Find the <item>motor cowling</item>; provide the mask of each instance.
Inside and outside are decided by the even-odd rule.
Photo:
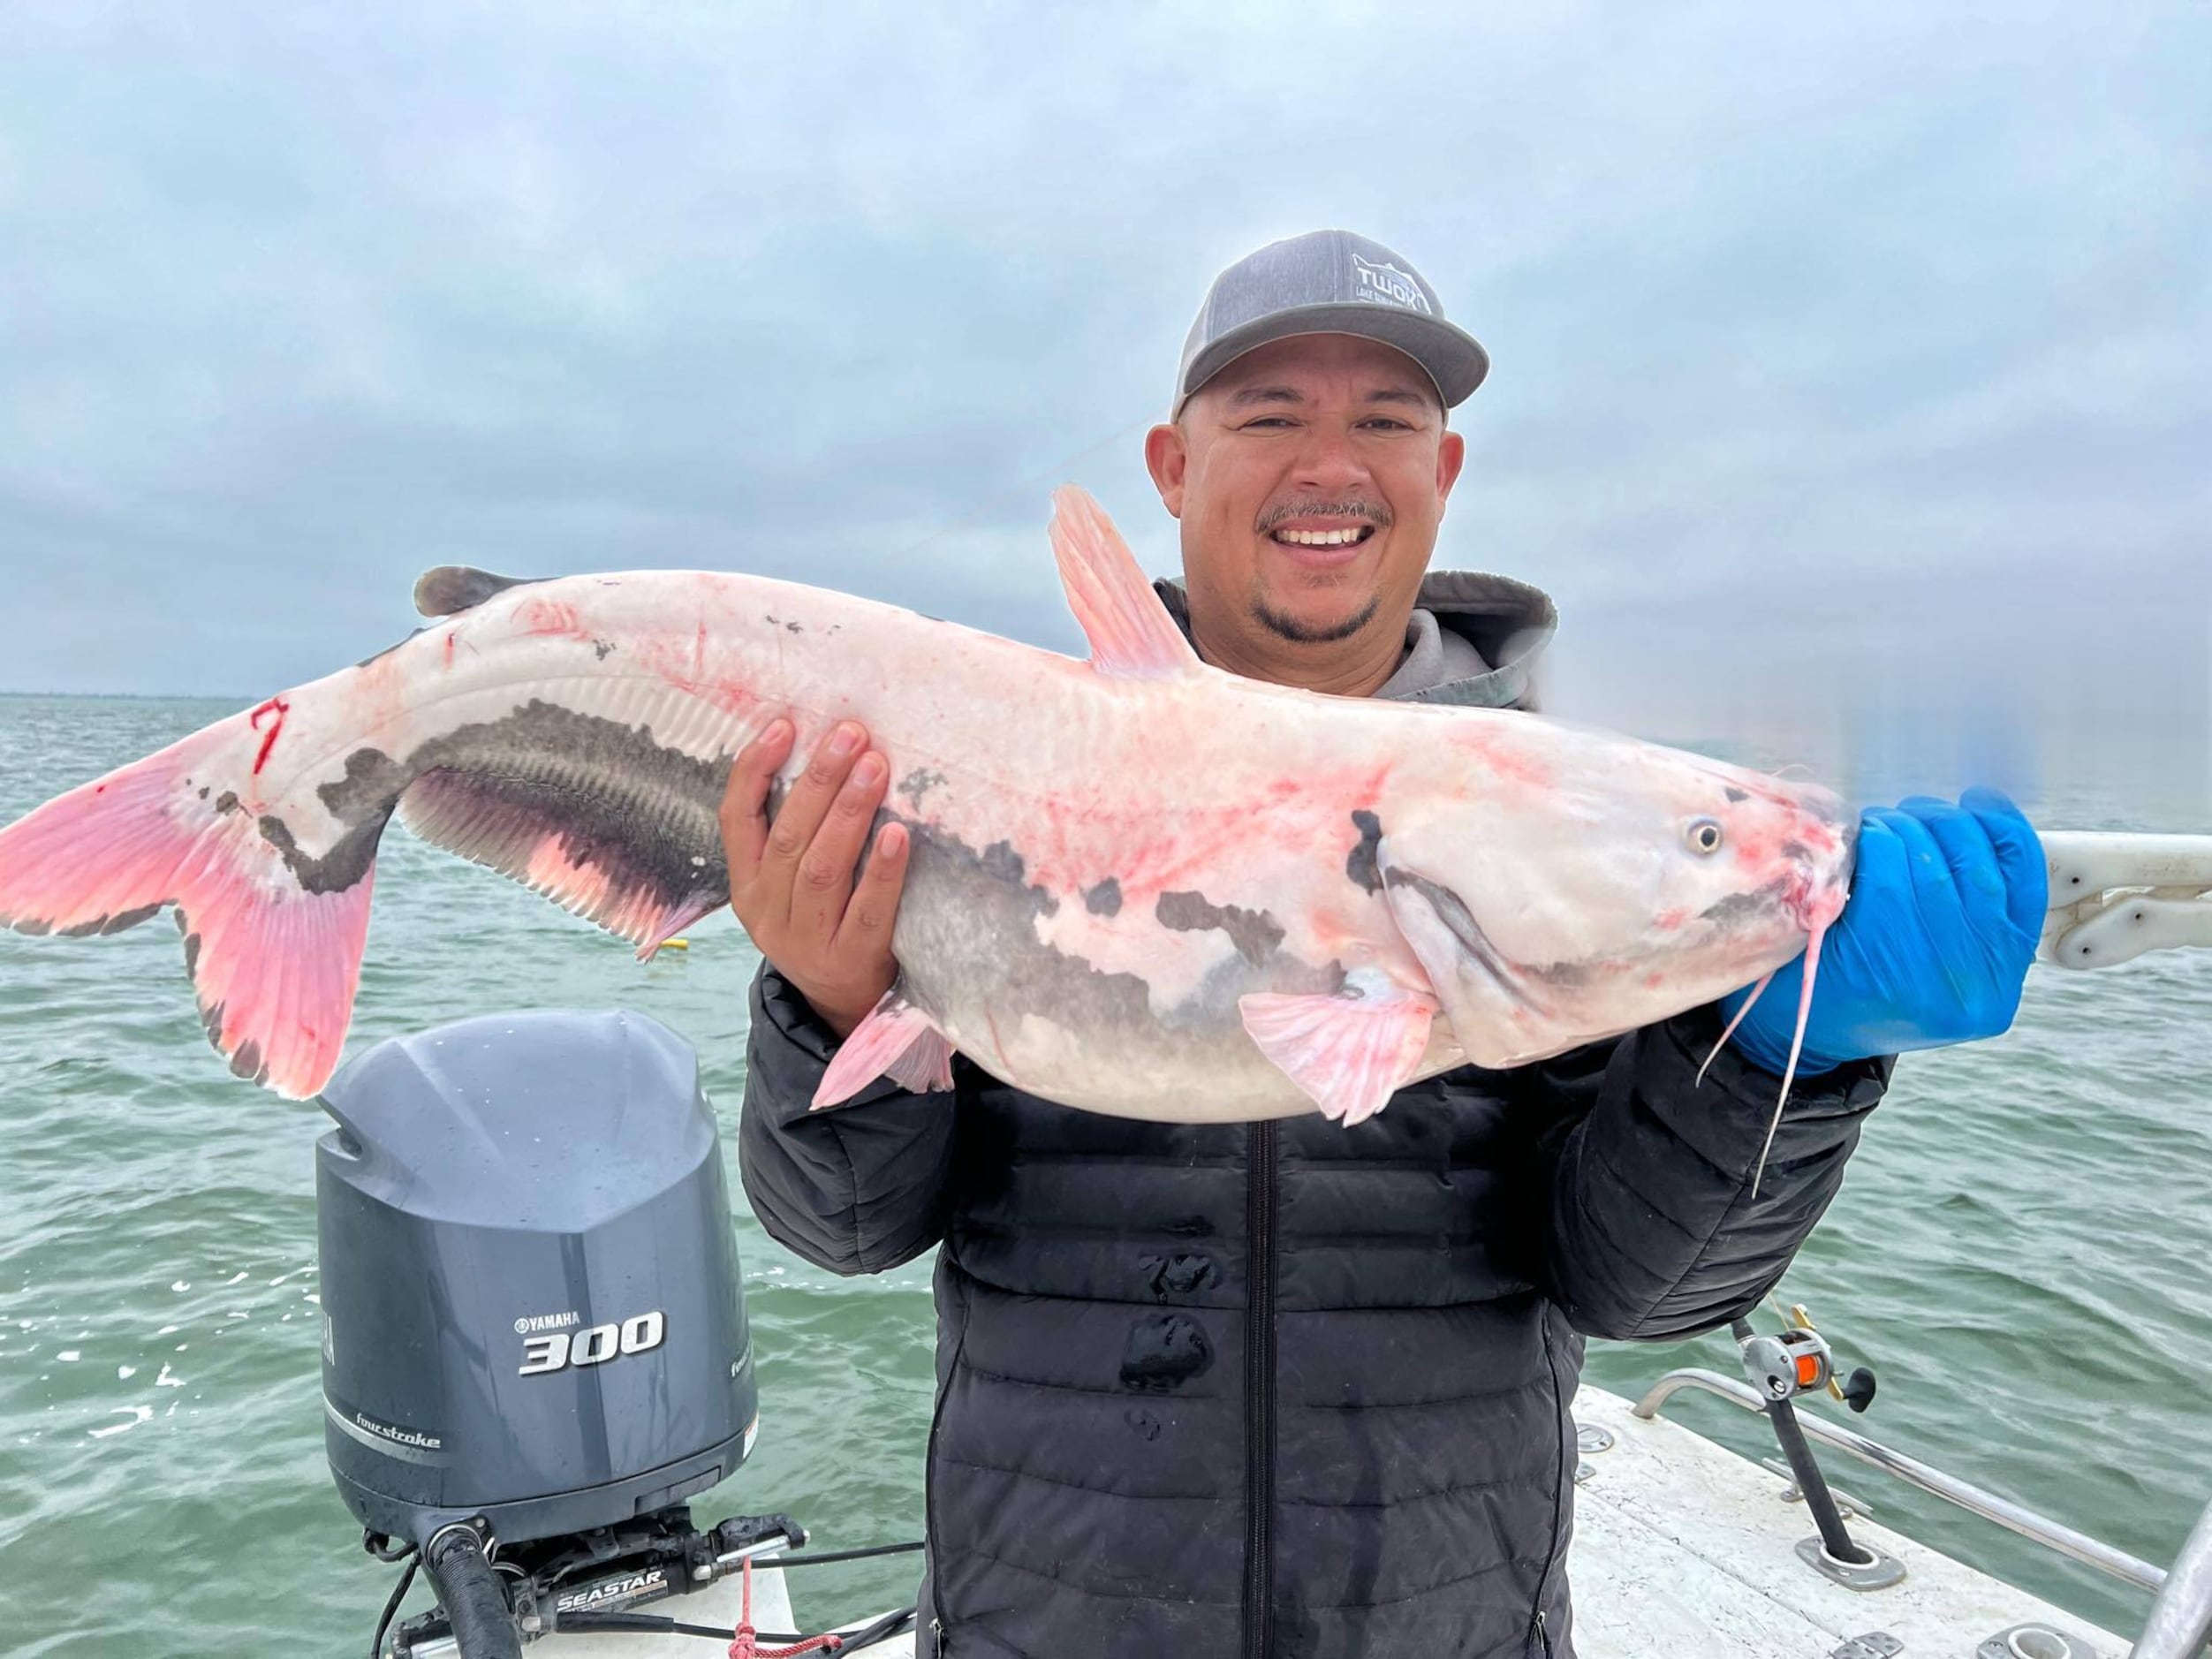
[[[451,1522],[481,1519],[504,1543],[608,1527],[679,1503],[732,1474],[751,1448],[758,1396],[716,1123],[690,1047],[659,1023],[633,1013],[542,1011],[470,1019],[376,1045],[335,1076],[321,1100],[337,1125],[316,1147],[327,1452],[342,1497],[368,1530],[422,1544]]]

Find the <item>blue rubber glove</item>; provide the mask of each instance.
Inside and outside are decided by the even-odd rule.
[[[2037,834],[2012,802],[1994,790],[1973,789],[1955,806],[1932,798],[1911,797],[1893,809],[1868,808],[1860,819],[1854,874],[1846,905],[1823,943],[1798,1072],[1801,1077],[1829,1070],[1846,1061],[1956,1043],[2001,1034],[2013,1019],[2048,905],[2048,867]],[[1802,984],[1802,958],[1779,971],[1731,1039],[1743,1057],[1779,1075],[1788,1060]],[[1732,1020],[1749,988],[1722,999],[1723,1014]]]

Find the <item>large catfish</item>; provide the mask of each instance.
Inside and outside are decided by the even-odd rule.
[[[1050,530],[1069,600],[1093,648],[1087,663],[844,594],[732,573],[644,572],[516,583],[449,568],[417,589],[431,625],[376,658],[263,702],[49,803],[0,833],[0,920],[24,933],[115,932],[174,904],[207,1032],[236,1072],[295,1098],[314,1094],[338,1061],[359,976],[378,841],[395,810],[416,834],[528,884],[648,952],[728,898],[716,811],[734,754],[780,712],[795,717],[801,757],[842,717],[863,722],[892,769],[886,813],[908,826],[913,851],[895,934],[899,983],[840,1049],[818,1103],[845,1099],[875,1076],[942,1085],[955,1049],[1011,1085],[1091,1111],[1178,1121],[1323,1113],[1358,1122],[1409,1081],[1468,1061],[1497,1068],[1534,1060],[1706,1003],[1816,946],[1845,901],[1849,825],[1826,791],[1526,714],[1326,696],[1239,678],[1201,663],[1095,503],[1066,489]]]

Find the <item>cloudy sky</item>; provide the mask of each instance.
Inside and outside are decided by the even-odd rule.
[[[2212,668],[2212,4],[1053,6],[466,4],[137,6],[19,0],[0,10],[0,564],[9,628],[0,690],[259,694],[347,663],[405,632],[416,572],[448,561],[534,574],[651,565],[739,568],[867,592],[1060,648],[1073,648],[1041,531],[1049,485],[1072,477],[1101,494],[1155,571],[1178,557],[1139,450],[1203,285],[1252,246],[1320,224],[1357,227],[1411,257],[1494,354],[1494,375],[1458,415],[1472,447],[1438,563],[1506,571],[1550,587],[1565,612],[1554,703],[1664,737],[1791,707],[1965,709],[2017,699],[2202,726]]]

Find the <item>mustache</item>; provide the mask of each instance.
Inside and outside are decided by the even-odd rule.
[[[1261,512],[1255,526],[1259,534],[1267,534],[1292,519],[1305,517],[1336,517],[1371,523],[1377,528],[1389,528],[1394,519],[1386,503],[1361,497],[1336,500],[1311,497],[1291,499],[1273,504]]]

